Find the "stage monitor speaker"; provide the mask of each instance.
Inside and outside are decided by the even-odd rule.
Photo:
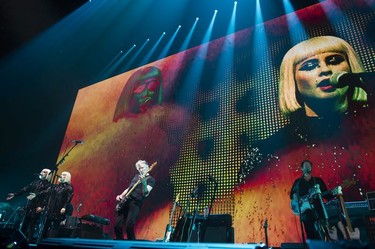
[[[177,223],[176,228],[174,232],[172,237],[172,241],[177,242],[202,242],[225,243],[234,243],[234,230],[232,226],[232,219],[231,215],[227,214],[222,215],[212,215],[207,218],[202,217],[204,216],[197,216],[193,226],[192,223],[193,217],[182,217]],[[189,239],[189,231],[191,231],[190,241]]]
[[[23,233],[17,230],[10,228],[1,228],[0,231],[0,248],[7,248],[14,249],[19,248],[26,249],[30,248],[26,238]]]
[[[103,228],[102,226],[98,226],[93,224],[91,224],[81,223],[78,228],[78,232],[77,237],[81,238],[92,239],[104,239],[104,235]]]
[[[234,229],[233,227],[221,226],[206,226],[206,228],[202,242],[224,243],[234,243]]]

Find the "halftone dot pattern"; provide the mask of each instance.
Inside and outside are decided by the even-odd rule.
[[[215,88],[207,92],[198,92],[194,104],[194,110],[201,110],[200,107],[209,103],[219,103],[218,112],[203,121],[198,114],[193,118],[198,122],[185,137],[179,161],[170,169],[171,181],[174,188],[174,196],[179,193],[182,209],[188,206],[188,212],[193,212],[197,204],[197,199],[188,197],[199,181],[207,184],[206,194],[200,202],[197,209],[201,214],[204,207],[209,205],[214,194],[215,202],[211,213],[226,213],[235,215],[234,190],[237,184],[237,174],[240,166],[247,153],[246,148],[247,146],[270,136],[289,123],[288,119],[281,115],[278,106],[278,86],[279,68],[283,53],[292,46],[289,37],[267,34],[268,50],[264,49],[264,44],[260,47],[247,44],[235,48],[234,56],[228,61],[227,66],[215,83]],[[363,31],[374,17],[374,12],[361,13],[357,10],[350,10],[345,13],[347,18],[325,26],[309,26],[305,27],[309,37],[324,35],[337,35],[348,41],[359,53],[367,70],[374,70],[374,49],[363,41]],[[200,141],[213,141],[209,154],[202,158],[199,153],[199,147]],[[217,194],[213,192],[214,185],[206,179],[206,175],[212,175],[218,182]],[[293,32],[296,39],[301,41],[306,38],[303,33]],[[289,166],[291,169],[298,168],[299,162]],[[249,36],[252,40],[254,30],[249,29]],[[259,64],[254,67],[254,60]],[[334,29],[337,34],[333,34]]]

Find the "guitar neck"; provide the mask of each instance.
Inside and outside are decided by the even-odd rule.
[[[345,203],[342,195],[337,196],[339,197],[340,203],[345,216],[346,223],[347,229],[348,227],[349,232],[353,232],[353,230],[349,216],[347,209],[345,205]]]
[[[139,184],[140,184],[141,180],[139,179],[127,193],[126,192],[125,198],[129,197],[130,195]]]
[[[175,202],[172,208],[171,214],[169,222],[170,227],[172,224],[172,222],[174,214],[176,207],[176,202]]]

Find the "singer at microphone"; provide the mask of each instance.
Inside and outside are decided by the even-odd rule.
[[[332,36],[318,36],[299,43],[293,47],[285,54],[280,67],[279,92],[279,104],[281,112],[285,116],[290,117],[294,114],[298,115],[303,114],[307,117],[332,117],[333,114],[345,113],[353,102],[363,102],[367,101],[367,92],[362,88],[364,79],[367,74],[359,57],[349,43],[340,38]],[[354,86],[349,88],[348,85]]]
[[[6,199],[8,201],[16,197],[24,195],[28,201],[27,206],[25,206],[25,210],[23,218],[23,224],[20,229],[21,232],[26,235],[29,239],[28,243],[36,243],[36,239],[34,236],[39,228],[39,222],[41,218],[41,212],[39,211],[43,209],[43,203],[48,202],[48,190],[51,185],[49,172],[50,174],[51,170],[46,168],[41,170],[40,174],[34,174],[39,177],[18,191],[17,192],[9,193]]]

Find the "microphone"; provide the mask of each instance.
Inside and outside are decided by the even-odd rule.
[[[85,142],[81,140],[73,140],[70,142],[74,142],[76,144],[82,144]]]
[[[79,213],[80,211],[81,206],[82,208],[82,203],[80,203],[77,208],[77,212]]]
[[[345,72],[341,71],[343,72],[338,72],[333,74],[330,78],[329,80],[332,85],[338,88],[341,88],[347,86],[351,86],[364,88],[364,83],[368,81],[372,81],[375,80],[375,72],[371,72],[353,73]]]

